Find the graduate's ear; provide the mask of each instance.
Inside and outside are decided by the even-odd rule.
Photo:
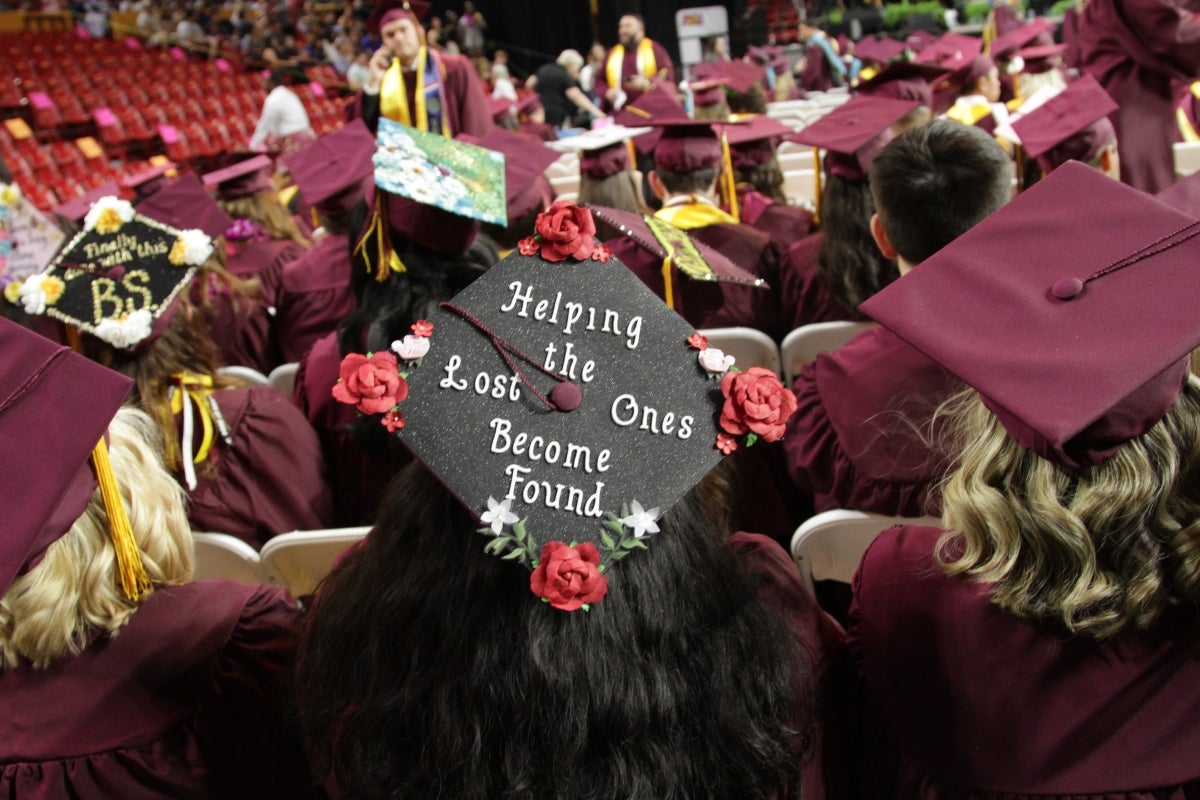
[[[880,251],[885,258],[894,260],[898,257],[898,253],[892,245],[884,229],[879,217],[878,213],[874,213],[870,220],[870,229],[873,237]]]
[[[649,186],[656,197],[660,200],[665,200],[669,194],[665,186],[655,170],[651,170],[648,174],[647,178]]]

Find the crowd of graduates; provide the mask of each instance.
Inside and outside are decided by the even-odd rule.
[[[805,17],[798,53],[764,45],[735,60],[720,40],[685,71],[632,13],[604,52],[564,51],[518,93],[484,56],[484,16],[468,1],[460,18],[431,24],[424,0],[386,0],[333,12],[296,9],[311,56],[358,65],[344,127],[267,150],[232,153],[207,173],[169,164],[57,207],[64,243],[41,269],[6,273],[24,197],[9,176],[1,186],[0,479],[8,499],[0,542],[0,795],[15,798],[321,797],[486,798],[1195,798],[1200,786],[1200,387],[1189,366],[1199,341],[1200,175],[1176,181],[1170,143],[1187,138],[1193,81],[1200,80],[1200,6],[1163,0],[1089,0],[1070,9],[1063,27],[998,4],[982,37],[957,33],[839,42]],[[369,525],[310,597],[224,579],[195,580],[194,531],[227,533],[258,549],[279,533]],[[851,587],[807,589],[787,548],[797,525],[831,508],[902,518],[867,545]],[[750,327],[777,344],[804,325],[861,322],[861,333],[804,365],[789,387],[771,369],[735,363],[704,332]],[[247,62],[303,65],[302,46],[270,38],[272,9],[203,3],[171,11],[242,41]],[[778,154],[783,142],[821,154],[812,205],[789,201]],[[547,171],[567,153],[578,156],[578,196],[559,198]],[[822,112],[798,129],[767,113],[787,100]],[[245,377],[295,371],[292,393]]]

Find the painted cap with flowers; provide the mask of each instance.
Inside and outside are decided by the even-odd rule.
[[[737,373],[732,358],[709,347],[704,337],[670,309],[596,239],[591,211],[560,201],[538,217],[536,235],[392,345],[391,352],[347,355],[333,396],[379,418],[477,517],[486,551],[529,568],[531,592],[559,610],[586,609],[603,599],[615,564],[653,541],[662,516],[728,453],[759,440],[777,441],[797,403],[772,372],[756,369]]]
[[[129,202],[111,195],[95,200],[84,219],[83,227],[43,272],[28,276],[12,294],[28,313],[51,316],[87,332],[120,349],[132,349],[149,340],[166,325],[169,309],[213,250],[212,238],[199,228],[180,230],[138,213]]]

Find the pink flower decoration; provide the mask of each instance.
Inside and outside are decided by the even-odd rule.
[[[382,418],[381,421],[389,433],[393,433],[397,430],[401,429],[405,427],[405,421],[402,414],[399,410],[388,411]]]
[[[759,367],[753,367],[745,372],[727,372],[722,380],[721,388],[725,401],[720,417],[720,426],[724,431],[736,435],[754,433],[767,442],[777,441],[783,437],[788,420],[798,407],[795,395],[782,384],[775,372]]]
[[[698,332],[695,332],[687,339],[687,343],[693,348],[699,350],[704,350],[708,348],[708,338]]]
[[[541,242],[541,257],[547,261],[558,262],[571,258],[575,260],[589,259],[596,247],[595,235],[596,229],[590,210],[567,201],[558,201],[538,216],[535,222],[535,231]]]
[[[407,397],[408,389],[407,382],[399,375],[396,357],[391,352],[380,351],[367,356],[353,352],[344,357],[339,368],[339,379],[332,389],[332,396],[340,402],[354,405],[364,414],[386,413]]]
[[[726,455],[730,454],[738,449],[738,443],[735,438],[723,432],[718,432],[716,440],[716,448]]]
[[[531,256],[537,254],[540,246],[538,240],[534,237],[530,236],[518,241],[517,248],[520,254],[526,256]]]
[[[421,319],[412,324],[411,328],[415,336],[422,337],[430,337],[434,329],[434,325],[426,320]]]
[[[608,246],[602,243],[598,243],[591,256],[591,259],[598,262],[607,263],[612,257],[612,251]]]

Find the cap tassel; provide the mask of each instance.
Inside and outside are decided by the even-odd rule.
[[[122,592],[127,599],[137,602],[146,595],[150,587],[150,581],[141,558],[140,552],[134,539],[129,520],[120,496],[119,488],[111,467],[107,445],[102,436],[93,450],[92,459],[95,467],[98,483],[108,519],[111,537],[116,555]]]
[[[819,222],[821,213],[821,208],[823,188],[822,183],[822,165],[819,148],[813,147],[814,166],[815,200],[814,222]]]
[[[664,284],[664,301],[669,308],[676,310],[674,302],[673,291],[673,282],[672,255],[669,251],[664,258],[662,264],[662,273]]]
[[[726,131],[723,130],[721,136],[722,166],[723,171],[722,186],[724,191],[726,204],[730,214],[737,222],[741,221],[737,198],[736,185],[736,176],[733,169],[729,144]]]

